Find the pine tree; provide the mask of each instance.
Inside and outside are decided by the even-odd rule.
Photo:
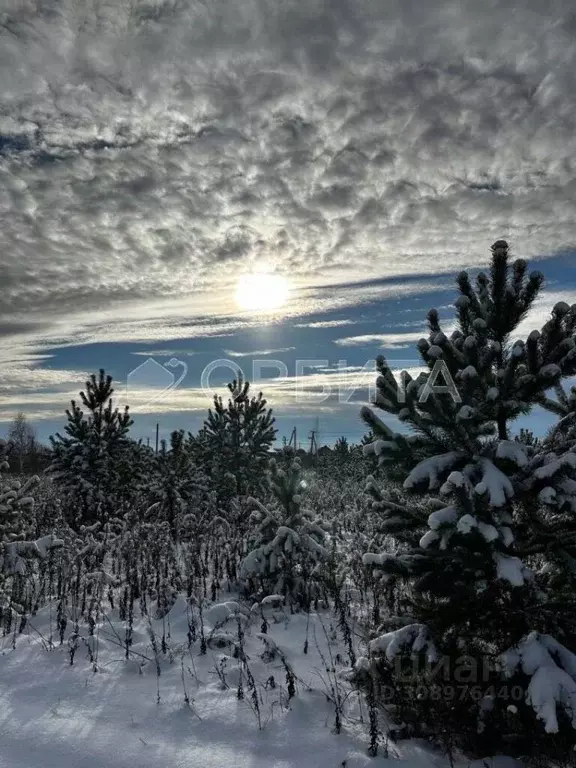
[[[478,273],[475,288],[465,271],[458,276],[457,329],[448,337],[441,328],[436,309],[428,312],[429,338],[417,344],[427,371],[414,378],[404,372],[402,388],[384,358],[379,356],[376,407],[394,415],[411,429],[409,434],[395,433],[367,407],[361,413],[376,439],[363,450],[377,457],[381,468],[395,476],[404,473],[405,504],[391,500],[371,477],[368,488],[383,531],[394,536],[398,549],[393,553],[364,555],[366,565],[402,583],[408,597],[406,614],[389,620],[389,626],[402,626],[373,641],[373,650],[390,658],[403,650],[445,654],[452,659],[461,653],[501,660],[528,641],[560,632],[565,637],[576,616],[574,600],[565,618],[546,608],[542,585],[533,571],[534,557],[545,556],[572,578],[573,540],[561,537],[549,516],[543,515],[540,504],[558,494],[556,501],[566,510],[572,503],[576,487],[566,477],[576,466],[573,453],[552,458],[535,447],[512,438],[511,423],[538,404],[548,405],[546,393],[576,371],[576,305],[557,304],[541,332],[532,332],[526,341],[513,340],[514,331],[530,309],[544,280],[540,272],[527,273],[526,261],[519,259],[510,264],[507,242],[498,240],[493,246],[490,274]],[[543,695],[541,688],[529,690],[535,712],[550,728],[556,701],[565,703],[558,680],[563,675],[576,677],[576,660],[565,647],[555,672],[555,684]],[[539,668],[522,667],[531,686]],[[551,658],[543,643],[539,647],[546,666]],[[466,710],[481,720],[480,706]],[[409,496],[420,497],[420,503],[411,503]]]
[[[173,431],[170,437],[170,447],[161,451],[153,457],[152,477],[148,489],[150,501],[158,504],[156,513],[167,521],[173,538],[177,538],[185,518],[192,513],[197,523],[204,507],[208,491],[206,480],[194,463],[192,455],[186,444],[184,430]],[[194,500],[194,512],[190,511]]]
[[[290,600],[308,608],[315,586],[314,579],[318,566],[328,558],[328,552],[324,545],[327,525],[302,505],[302,497],[306,484],[301,475],[301,466],[298,459],[294,459],[288,469],[280,469],[273,458],[270,462],[270,476],[273,495],[277,503],[276,508],[267,507],[253,497],[248,500],[253,509],[251,520],[255,525],[251,550],[242,564],[240,574],[250,594],[261,590],[267,595],[273,593],[289,596]]]
[[[70,409],[66,411],[68,422],[65,427],[66,437],[59,434],[50,438],[54,453],[53,461],[49,469],[57,483],[64,492],[68,507],[69,523],[76,528],[83,524],[91,524],[97,521],[104,522],[112,515],[121,514],[121,508],[135,487],[134,469],[135,445],[127,436],[132,423],[127,406],[123,412],[113,406],[113,396],[112,378],[101,369],[97,379],[94,373],[86,383],[86,391],[79,392],[83,408],[72,399]]]
[[[258,495],[266,485],[265,471],[270,448],[274,441],[276,432],[272,410],[266,408],[267,403],[261,392],[256,396],[249,396],[250,383],[240,378],[227,385],[231,395],[226,405],[221,396],[215,395],[213,409],[209,409],[208,417],[198,435],[191,438],[191,449],[203,465],[219,495],[219,503],[227,509],[233,496]]]
[[[335,444],[334,451],[335,455],[341,460],[345,461],[348,457],[350,453],[350,447],[347,440],[345,436],[341,436],[343,437],[338,438]]]
[[[555,611],[564,618],[563,625],[571,616],[568,606],[572,604],[572,594],[576,581],[576,387],[572,386],[568,395],[561,384],[555,386],[556,400],[544,395],[539,401],[541,405],[559,417],[558,421],[550,430],[544,439],[531,442],[527,461],[517,482],[522,501],[519,511],[523,525],[522,531],[521,554],[538,559],[542,571],[554,587],[555,599],[550,601],[546,609]],[[564,634],[576,632],[576,617],[572,617],[572,624],[558,630]]]

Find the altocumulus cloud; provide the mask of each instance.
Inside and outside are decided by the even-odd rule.
[[[567,248],[576,242],[576,150],[576,19],[569,0],[524,2],[332,0],[237,0],[94,0],[0,0],[0,324],[14,342],[21,337],[32,354],[35,340],[50,344],[142,338],[143,312],[157,340],[175,338],[169,327],[161,330],[167,302],[182,303],[182,315],[194,313],[183,299],[197,295],[221,296],[237,271],[264,261],[307,284],[412,274],[432,275],[486,262],[486,247],[497,237],[507,237],[518,254],[539,258]],[[123,319],[113,324],[102,319],[102,308]],[[215,301],[212,312],[224,314],[229,300]],[[187,333],[171,316],[167,324]]]

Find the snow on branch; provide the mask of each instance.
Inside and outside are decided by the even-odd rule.
[[[526,702],[532,706],[538,718],[543,721],[546,733],[558,733],[557,706],[562,707],[570,719],[572,727],[576,729],[576,656],[550,636],[533,631],[512,648],[500,655],[499,664],[507,677],[511,677],[520,670],[531,678],[526,694]]]

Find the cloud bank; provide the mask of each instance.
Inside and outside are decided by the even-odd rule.
[[[12,0],[0,14],[2,106],[0,118],[0,190],[2,278],[0,313],[14,323],[33,316],[51,320],[70,310],[96,311],[106,305],[179,296],[212,283],[226,282],[236,268],[264,260],[289,273],[306,275],[350,268],[372,274],[448,270],[480,260],[495,236],[508,236],[518,252],[539,256],[574,244],[576,231],[574,212],[576,128],[575,86],[575,17],[568,2],[548,3],[377,2],[373,0],[194,2],[158,0],[80,2],[76,0]]]
[[[443,275],[450,283],[455,270],[487,262],[489,245],[500,236],[509,239],[516,254],[538,259],[575,248],[576,239],[576,18],[570,0],[479,3],[475,0],[329,0],[204,0],[4,0],[0,4],[0,350],[1,360],[10,360],[14,349],[29,357],[26,365],[1,373],[0,386],[9,392],[42,368],[37,353],[59,346],[127,341],[141,343],[224,336],[259,326],[259,317],[238,314],[230,305],[234,282],[242,271],[265,265],[289,276],[298,289],[288,313],[302,329],[344,327],[344,320],[305,319],[305,314],[345,308],[382,295],[416,295]],[[63,388],[76,381],[76,373],[54,370],[44,375]],[[410,330],[404,338],[381,337],[398,347],[416,335]],[[366,280],[338,293],[332,286]],[[354,345],[350,331],[340,344]]]

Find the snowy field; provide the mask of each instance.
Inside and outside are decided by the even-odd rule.
[[[389,756],[368,757],[367,713],[359,695],[325,669],[343,669],[331,617],[316,614],[288,616],[281,610],[263,609],[269,623],[266,646],[260,634],[262,612],[248,616],[232,603],[215,605],[204,612],[207,654],[200,654],[200,638],[189,645],[187,637],[189,609],[185,599],[180,596],[164,620],[151,620],[158,651],[159,677],[147,621],[135,624],[129,660],[124,659],[125,624],[113,610],[96,626],[92,640],[84,634],[70,666],[70,643],[49,647],[50,606],[31,619],[27,632],[17,637],[3,637],[0,661],[0,766],[14,768],[155,768],[166,765],[172,768],[347,768],[394,766],[409,768],[427,768],[448,764],[424,745],[408,742],[389,746]],[[342,733],[334,734],[335,714],[330,683],[337,679],[343,706]],[[244,629],[245,664],[232,657],[238,642],[238,616]],[[248,671],[253,675],[260,702],[261,727],[251,697]],[[295,695],[289,700],[284,661],[295,672]],[[237,699],[240,677],[245,699]],[[164,632],[167,652],[161,652]],[[513,765],[512,761],[503,761],[500,768]],[[302,653],[308,637],[308,653]]]

